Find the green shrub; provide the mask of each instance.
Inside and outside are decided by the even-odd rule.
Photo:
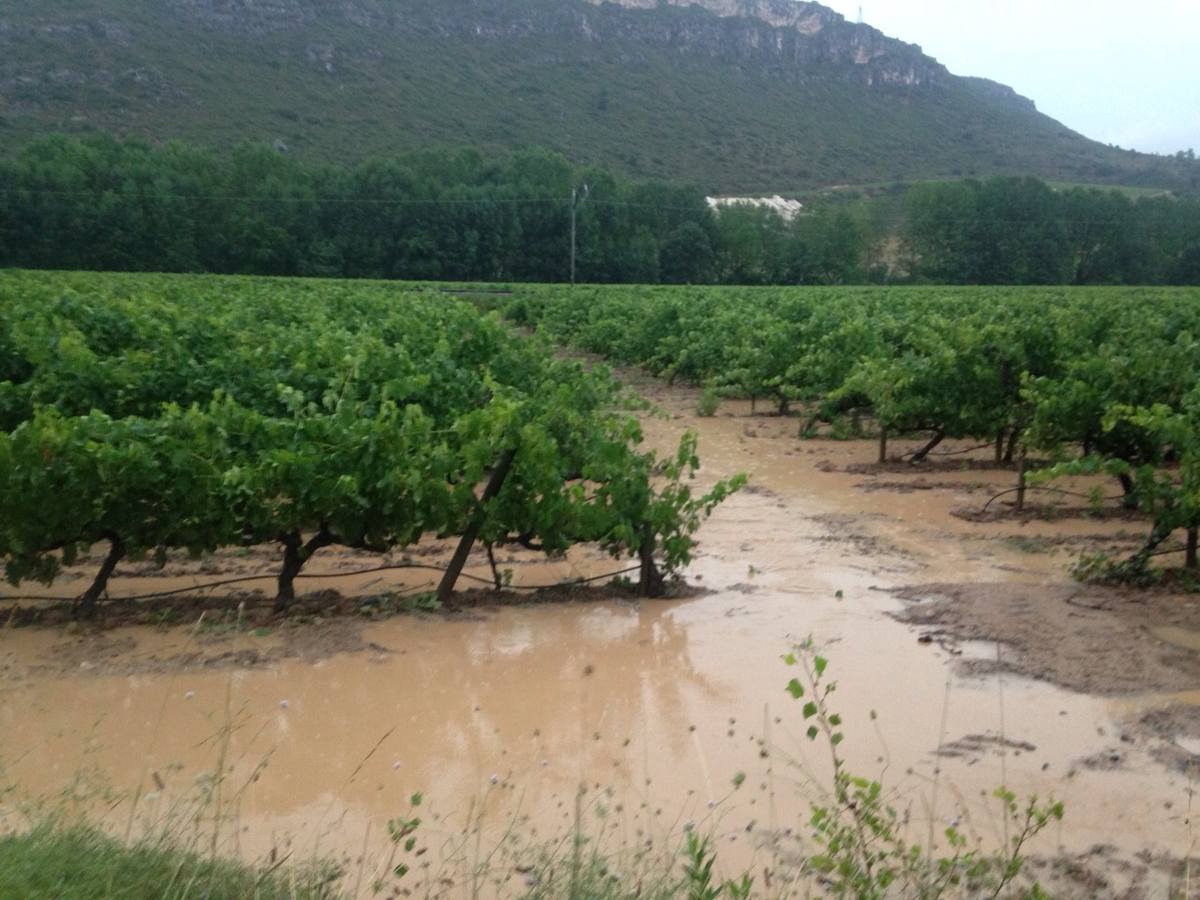
[[[711,417],[715,415],[720,405],[721,399],[716,389],[712,387],[709,387],[704,389],[697,401],[696,410],[697,415],[701,417]]]

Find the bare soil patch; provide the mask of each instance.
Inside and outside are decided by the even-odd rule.
[[[957,481],[928,481],[923,476],[913,480],[873,480],[856,483],[855,488],[867,493],[886,491],[904,494],[922,491],[945,490],[959,491],[973,493],[991,490],[991,486],[977,482]]]
[[[1153,742],[1152,754],[1161,763],[1191,778],[1200,773],[1200,707],[1182,704],[1170,704],[1162,708],[1150,711],[1131,721],[1129,727],[1133,734]]]
[[[1019,511],[1012,502],[995,503],[986,509],[979,507],[962,507],[952,510],[951,514],[957,518],[974,523],[989,523],[1078,520],[1148,522],[1149,518],[1143,511],[1110,505],[1101,507],[1051,504],[1027,503]]]
[[[865,463],[850,463],[842,470],[849,474],[866,475],[904,474],[908,475],[921,474],[946,474],[966,472],[1018,472],[1016,463],[995,462],[991,459],[983,459],[949,455],[938,459],[930,458],[916,463],[901,459],[890,459],[882,463],[877,462]]]
[[[1085,585],[1047,585],[1012,583],[962,584],[941,583],[906,587],[895,593],[909,604],[896,618],[924,629],[925,640],[986,641],[1001,645],[999,659],[959,658],[958,665],[966,671],[979,674],[1005,670],[1095,695],[1121,695],[1184,691],[1200,686],[1200,652],[1163,641],[1151,629],[1172,626],[1188,630],[1200,630],[1200,597],[1172,592]]]
[[[71,602],[17,603],[0,608],[0,618],[6,627],[62,629],[70,634],[99,633],[130,626],[184,626],[210,638],[228,628],[251,629],[287,624],[298,626],[320,620],[341,618],[376,619],[412,612],[458,614],[481,608],[559,602],[585,602],[605,599],[638,597],[636,587],[617,583],[599,586],[565,584],[531,591],[474,589],[456,592],[445,605],[426,606],[423,598],[406,591],[345,595],[329,588],[301,594],[284,613],[274,612],[274,599],[260,591],[216,595],[200,592],[136,601],[113,601],[100,605],[93,620],[78,620]],[[670,598],[699,595],[702,591],[679,582],[670,584],[664,596]]]
[[[1149,900],[1153,898],[1183,896],[1185,874],[1183,862],[1166,855],[1143,851],[1133,856],[1127,856],[1111,845],[1098,844],[1085,851],[1074,853],[1061,852],[1055,856],[1032,856],[1026,861],[1030,871],[1050,896],[1065,898],[1110,898],[1114,900]]]

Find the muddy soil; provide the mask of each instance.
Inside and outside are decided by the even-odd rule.
[[[1200,749],[1200,597],[1166,588],[1143,594],[1077,585],[1068,572],[1081,550],[1129,551],[1146,524],[1136,517],[1088,518],[1083,499],[1043,500],[1043,516],[957,517],[1013,484],[1013,470],[992,465],[987,448],[917,466],[875,463],[876,442],[797,438],[798,419],[749,415],[748,404],[725,403],[715,418],[695,416],[696,392],[627,372],[621,375],[654,406],[642,416],[650,445],[669,449],[686,427],[700,432],[701,484],[745,470],[752,481],[703,527],[687,593],[643,602],[619,586],[520,594],[481,588],[441,610],[421,600],[437,573],[379,565],[438,564],[451,549],[435,543],[386,559],[330,549],[315,558],[295,615],[282,621],[268,615],[272,548],[121,567],[113,597],[188,588],[167,600],[114,606],[103,625],[76,627],[49,601],[0,602],[13,627],[0,631],[0,764],[24,794],[51,796],[90,772],[110,790],[140,798],[136,817],[157,815],[194,789],[224,735],[241,785],[228,851],[255,858],[290,847],[340,856],[372,874],[389,860],[386,827],[418,789],[428,797],[430,845],[449,846],[474,816],[486,818],[485,831],[550,837],[574,826],[579,791],[608,811],[598,827],[636,841],[693,823],[717,834],[725,866],[760,865],[764,848],[754,836],[802,826],[828,777],[828,752],[804,739],[805,724],[782,688],[791,676],[780,655],[809,637],[831,661],[851,769],[883,779],[920,838],[958,820],[986,847],[1003,841],[995,787],[1063,799],[1068,817],[1030,849],[1040,877],[1065,897],[1167,896],[1192,845],[1187,798]],[[500,563],[517,587],[576,580],[622,567],[583,547],[558,561],[506,550]],[[88,577],[83,566],[51,589],[21,594],[70,597]],[[201,592],[195,586],[228,577],[262,579]],[[889,442],[897,456],[920,447],[920,436]],[[467,572],[490,582],[487,560],[476,554]]]
[[[923,639],[990,642],[1002,648],[995,658],[962,660],[960,671],[986,673],[1002,670],[1049,681],[1082,693],[1117,696],[1133,694],[1183,692],[1200,686],[1200,655],[1194,648],[1169,640],[1167,628],[1200,641],[1200,598],[1124,588],[1067,584],[1032,585],[997,582],[968,584],[931,584],[906,587],[896,595],[910,603],[896,618],[922,628]]]

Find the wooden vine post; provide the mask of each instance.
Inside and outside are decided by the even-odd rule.
[[[1191,526],[1187,530],[1186,554],[1185,567],[1190,570],[1194,570],[1200,567],[1200,560],[1198,560],[1198,537],[1200,537],[1200,527],[1196,526]]]
[[[446,571],[437,589],[437,599],[444,604],[452,593],[472,548],[482,527],[486,506],[500,491],[511,469],[516,453],[515,448],[503,451],[491,474],[476,508],[475,513],[463,534]]]

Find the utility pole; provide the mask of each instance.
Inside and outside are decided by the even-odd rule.
[[[573,287],[576,283],[577,231],[577,210],[586,201],[589,191],[589,186],[585,183],[582,187],[582,192],[572,187],[571,196],[570,247],[570,282]]]

